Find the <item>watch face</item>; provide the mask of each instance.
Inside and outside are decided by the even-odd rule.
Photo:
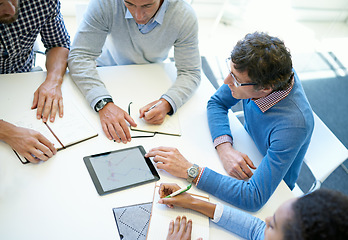
[[[196,168],[190,168],[188,172],[188,175],[191,177],[196,177],[198,172],[198,169]]]

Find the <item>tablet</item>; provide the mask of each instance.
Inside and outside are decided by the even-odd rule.
[[[129,148],[113,151],[87,156],[83,158],[86,166],[99,195],[102,195],[139,185],[154,181],[158,181],[160,178],[153,164],[150,159],[144,156],[146,152],[142,146],[138,146]]]

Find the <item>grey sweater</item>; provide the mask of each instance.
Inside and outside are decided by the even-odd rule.
[[[134,19],[125,19],[126,8],[123,0],[91,0],[84,17],[75,36],[73,44],[69,55],[68,64],[71,76],[90,104],[96,99],[102,96],[110,96],[98,74],[96,67],[96,63],[98,56],[98,66],[115,65],[140,64],[162,62],[168,57],[168,53],[174,45],[174,57],[177,70],[177,78],[175,82],[165,94],[168,97],[174,102],[175,106],[172,106],[174,111],[185,103],[197,88],[200,82],[200,58],[198,46],[198,24],[196,16],[193,10],[189,4],[182,0],[169,0],[168,7],[162,24],[157,26],[147,34],[143,34],[139,31]]]

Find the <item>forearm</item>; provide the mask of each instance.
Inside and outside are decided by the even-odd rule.
[[[177,78],[175,82],[171,87],[165,94],[166,95],[171,99],[174,101],[176,107],[177,108],[172,110],[176,110],[182,106],[193,94],[196,90],[200,84],[201,78],[200,64],[199,61],[195,60],[195,64],[190,63],[181,69],[177,66],[178,71],[177,72]],[[192,67],[187,67],[190,66]]]
[[[271,194],[263,192],[264,189],[260,188],[260,185],[262,185],[262,179],[258,179],[259,182],[255,182],[254,176],[248,181],[238,180],[234,178],[224,175],[218,173],[213,171],[206,167],[201,177],[197,186],[200,189],[210,194],[239,208],[249,211],[257,211],[266,203],[269,198]],[[270,178],[266,180],[272,181],[272,179]]]
[[[63,77],[66,71],[67,66],[67,62],[69,51],[69,49],[62,47],[56,47],[52,48],[47,52],[46,57],[47,80],[56,81],[57,84],[61,85],[63,81]]]
[[[193,200],[190,204],[190,209],[194,210],[195,211],[199,212],[207,216],[212,219],[213,217],[214,219],[214,214],[216,206],[217,205],[206,201],[205,201],[195,198],[193,198]]]
[[[207,114],[209,127],[211,134],[213,140],[218,137],[224,135],[228,135],[232,136],[231,133],[229,121],[228,114],[229,109],[239,101],[232,97],[231,92],[227,85],[222,85],[217,91],[209,100],[207,106]]]
[[[5,141],[3,142],[8,142],[9,137],[13,134],[10,133],[12,132],[11,129],[15,128],[15,125],[9,123],[1,119],[0,122],[0,140]]]

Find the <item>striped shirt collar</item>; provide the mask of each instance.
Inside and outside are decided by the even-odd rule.
[[[266,96],[252,101],[256,102],[255,103],[263,113],[265,112],[277,103],[288,96],[292,89],[294,84],[294,76],[293,79],[291,82],[290,86],[285,90],[277,91],[273,92]]]

